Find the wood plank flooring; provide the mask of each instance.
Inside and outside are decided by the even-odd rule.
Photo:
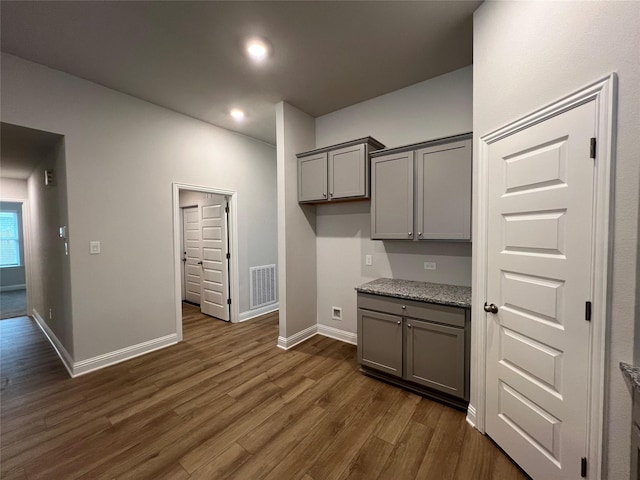
[[[355,347],[319,335],[287,352],[275,347],[278,331],[277,314],[235,325],[208,319],[192,306],[184,304],[184,342],[72,380],[38,327],[28,316],[0,322],[1,360],[0,474],[5,479],[275,479],[279,480],[372,479],[527,479],[493,442],[466,424],[463,413],[362,375],[358,370]]]

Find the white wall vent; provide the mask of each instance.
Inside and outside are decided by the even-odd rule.
[[[268,265],[254,267],[250,267],[250,308],[253,309],[276,302],[277,298],[276,289],[276,264]]]

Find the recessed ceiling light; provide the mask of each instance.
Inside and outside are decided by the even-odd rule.
[[[262,40],[258,39],[252,39],[247,42],[246,47],[247,54],[255,61],[260,62],[264,61],[268,57],[269,53],[269,48],[266,42]]]
[[[233,109],[230,111],[230,115],[237,121],[242,121],[245,117],[245,112],[239,109]]]

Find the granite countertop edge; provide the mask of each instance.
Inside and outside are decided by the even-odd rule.
[[[629,364],[624,362],[620,362],[620,368],[625,378],[633,388],[636,391],[640,392],[640,367]]]
[[[396,279],[384,278],[380,278],[356,287],[355,290],[360,293],[370,294],[393,298],[399,298],[421,302],[469,309],[471,306],[471,288],[469,287]]]

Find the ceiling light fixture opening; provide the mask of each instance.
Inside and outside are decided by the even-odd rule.
[[[269,56],[270,50],[268,44],[264,41],[260,39],[250,39],[246,45],[246,51],[251,59],[257,62],[261,62],[265,60]]]
[[[235,108],[237,109],[233,109],[230,111],[230,115],[237,121],[241,121],[244,120],[245,116],[244,110],[243,112],[242,110]]]

